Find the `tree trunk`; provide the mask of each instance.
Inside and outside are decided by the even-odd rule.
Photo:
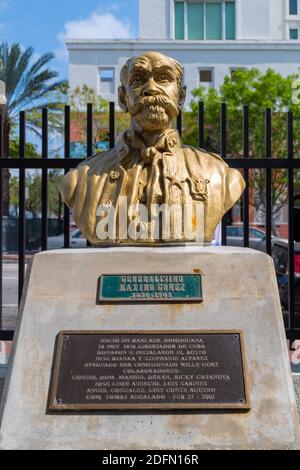
[[[10,199],[9,190],[9,186],[10,174],[9,169],[3,169],[2,176],[2,205],[3,215],[8,216],[9,214]],[[4,123],[3,136],[3,157],[9,157],[9,144],[10,124],[7,116]]]
[[[279,237],[279,233],[276,222],[275,223],[275,218],[273,214],[272,215],[272,220],[271,227],[273,236],[278,237]]]

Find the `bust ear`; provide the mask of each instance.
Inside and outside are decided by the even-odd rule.
[[[120,86],[118,89],[118,98],[119,104],[122,110],[126,113],[128,112],[128,109],[126,101],[126,91],[124,86]]]
[[[179,97],[178,104],[180,109],[182,109],[186,98],[186,86],[180,86],[179,89]]]

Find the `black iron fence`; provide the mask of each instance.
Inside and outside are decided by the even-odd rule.
[[[266,252],[271,255],[272,249],[272,170],[282,169],[287,171],[288,215],[288,320],[286,327],[287,338],[292,342],[300,337],[300,328],[296,325],[295,302],[294,235],[294,216],[293,209],[294,187],[294,172],[300,169],[300,158],[294,158],[294,134],[293,125],[294,121],[292,112],[286,112],[286,136],[287,148],[286,158],[272,158],[271,148],[272,138],[272,118],[271,109],[265,109],[265,158],[249,158],[249,106],[243,106],[243,131],[242,158],[227,158],[227,148],[228,144],[227,135],[227,109],[226,104],[222,103],[220,113],[220,141],[221,155],[231,167],[242,170],[246,183],[246,189],[243,196],[243,247],[249,247],[249,230],[250,226],[249,213],[250,178],[248,173],[253,169],[261,169],[265,171],[266,245]],[[18,233],[18,298],[20,303],[24,283],[25,267],[25,182],[26,170],[35,169],[41,169],[42,173],[41,200],[41,250],[47,250],[48,227],[48,171],[52,169],[62,169],[66,172],[77,166],[81,160],[71,158],[70,151],[70,139],[71,121],[70,107],[66,105],[64,113],[64,158],[48,158],[48,109],[42,109],[42,145],[41,158],[27,158],[25,154],[26,145],[26,117],[25,112],[21,112],[19,118],[19,158],[3,158],[3,119],[0,115],[0,198],[2,202],[2,175],[3,169],[15,169],[19,171],[19,210]],[[13,336],[13,331],[3,330],[2,325],[3,247],[3,220],[2,207],[0,207],[0,340],[10,340]],[[93,109],[91,103],[87,106],[86,123],[87,130],[86,141],[86,156],[90,156],[93,151]],[[198,143],[200,148],[205,148],[205,112],[204,105],[200,101],[198,119]],[[115,131],[115,110],[114,103],[110,103],[109,110],[109,144],[110,148],[114,147]],[[64,222],[64,248],[70,248],[70,214],[68,209],[65,205],[63,218]],[[225,215],[222,222],[222,244],[226,246],[226,231],[227,219]],[[182,131],[182,115],[177,118],[177,127],[180,135]]]

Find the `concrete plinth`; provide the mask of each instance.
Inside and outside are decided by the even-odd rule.
[[[299,447],[299,428],[294,390],[290,370],[280,304],[272,258],[251,249],[202,247],[185,247],[145,248],[140,247],[73,250],[64,250],[40,253],[34,257],[29,280],[26,285],[10,365],[10,372],[4,391],[0,440],[0,449],[11,449],[294,449]],[[245,343],[245,358],[247,363],[251,408],[250,412],[196,410],[192,411],[113,411],[65,414],[48,414],[46,409],[56,333],[62,330],[220,330],[243,330]],[[192,273],[195,268],[203,272],[203,304],[96,305],[97,280],[102,273]]]

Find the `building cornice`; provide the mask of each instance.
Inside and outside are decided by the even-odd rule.
[[[235,50],[284,50],[295,51],[300,50],[300,40],[286,41],[287,40],[279,41],[251,40],[217,41],[197,41],[155,40],[107,40],[71,39],[67,39],[66,44],[69,51],[76,50],[97,50],[101,49],[112,50],[125,50],[132,49],[136,50],[155,49],[162,49],[167,47],[170,50],[226,50],[230,51]]]

